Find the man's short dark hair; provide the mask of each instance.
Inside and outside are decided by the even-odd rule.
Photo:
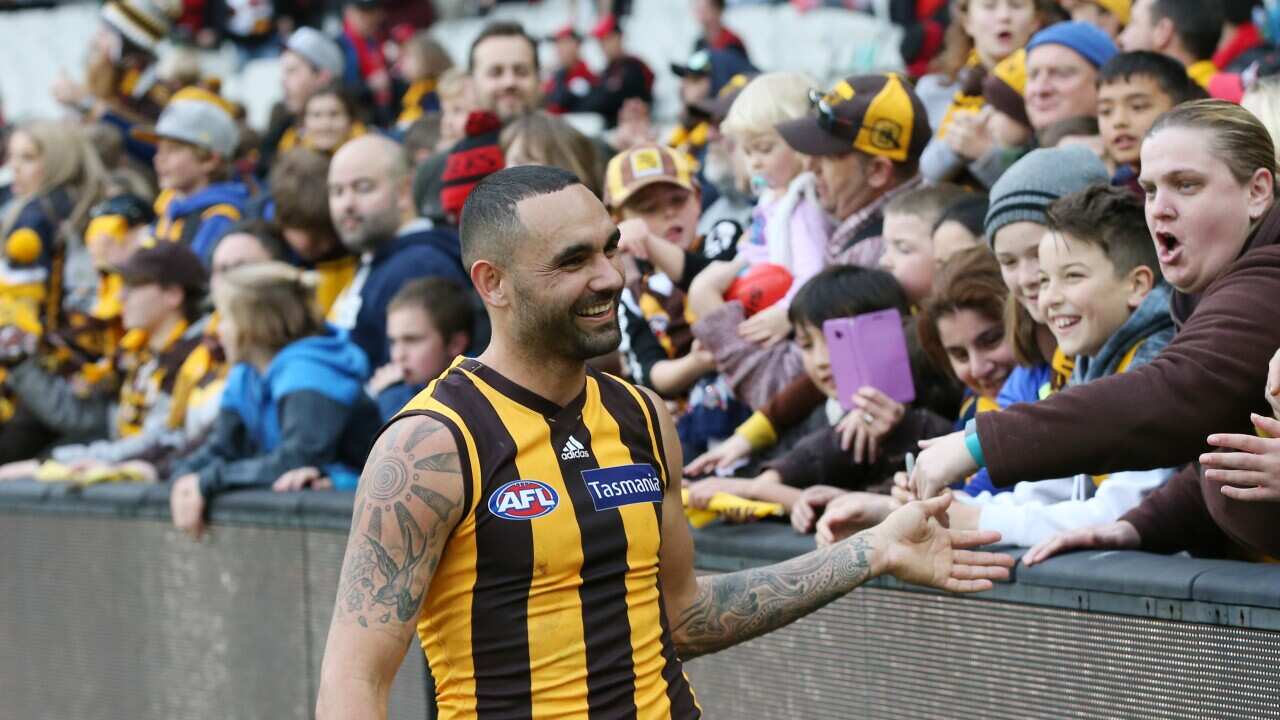
[[[1124,276],[1137,267],[1148,266],[1157,278],[1161,277],[1160,266],[1147,224],[1142,201],[1129,190],[1101,183],[1055,201],[1048,209],[1049,229],[1054,232],[1069,235],[1072,241],[1088,243],[1099,247],[1113,264],[1117,276]]]
[[[460,220],[461,247],[464,265],[469,268],[476,261],[483,258],[501,266],[510,261],[512,243],[520,241],[528,234],[518,215],[518,204],[529,198],[554,193],[581,182],[577,176],[568,171],[547,166],[530,165],[507,168],[487,176],[472,189],[464,205]]]
[[[1216,51],[1222,34],[1224,19],[1221,3],[1213,0],[1156,0],[1151,9],[1153,24],[1167,18],[1171,21],[1181,42],[1197,61],[1211,58]]]
[[[468,73],[475,71],[475,53],[478,46],[485,40],[495,37],[521,37],[529,44],[535,72],[540,69],[537,44],[533,38],[528,34],[520,23],[509,21],[496,21],[486,25],[472,43],[468,53]]]
[[[1118,82],[1125,82],[1136,76],[1145,76],[1154,79],[1162,91],[1169,96],[1174,105],[1206,97],[1205,91],[1188,76],[1185,66],[1171,57],[1151,51],[1132,51],[1118,54],[1102,66],[1099,73],[1098,87]]]

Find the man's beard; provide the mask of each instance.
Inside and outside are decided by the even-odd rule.
[[[375,250],[381,244],[395,237],[399,227],[399,217],[395,209],[364,215],[360,226],[354,232],[345,232],[339,228],[339,233],[342,244],[351,252],[359,254]]]
[[[568,307],[547,307],[533,300],[530,293],[520,291],[517,299],[515,331],[518,345],[539,355],[584,361],[615,351],[621,342],[621,332],[618,321],[618,293],[598,294],[577,301]],[[610,301],[614,308],[614,316],[611,322],[592,331],[583,330],[577,323],[577,310]]]

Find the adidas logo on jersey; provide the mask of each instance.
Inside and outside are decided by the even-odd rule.
[[[582,459],[590,458],[590,454],[581,442],[571,435],[563,447],[560,458],[563,460]]]

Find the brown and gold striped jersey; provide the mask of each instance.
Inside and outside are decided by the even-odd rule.
[[[450,536],[423,605],[417,629],[435,681],[440,718],[699,718],[700,712],[671,640],[664,613],[658,573],[663,492],[670,480],[656,411],[649,398],[619,378],[589,370],[583,393],[563,408],[514,383],[476,360],[461,359],[405,407],[402,415],[427,414],[451,430],[461,458],[468,511]]]

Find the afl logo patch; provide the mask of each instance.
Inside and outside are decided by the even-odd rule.
[[[493,515],[508,520],[529,520],[546,515],[557,508],[559,500],[557,492],[547,484],[534,480],[517,480],[504,485],[491,495],[488,502],[488,508]]]

